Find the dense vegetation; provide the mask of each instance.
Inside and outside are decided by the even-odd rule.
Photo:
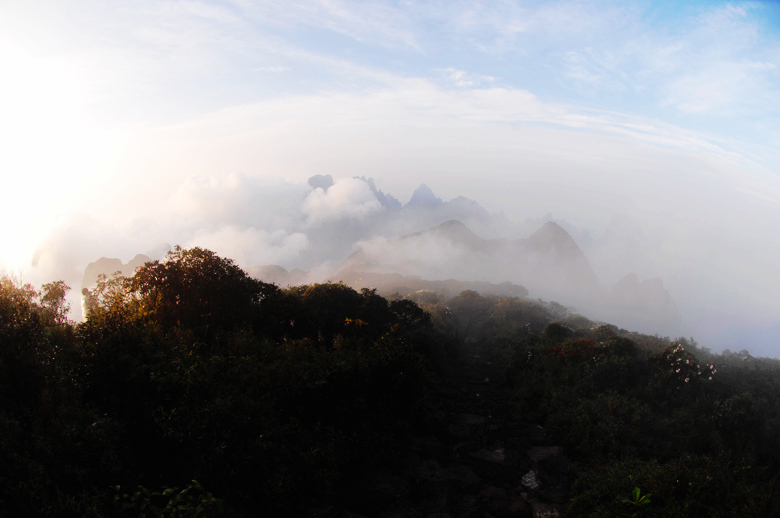
[[[746,370],[744,361],[718,357],[718,363],[700,361],[699,357],[712,357],[685,339],[672,343],[639,336],[629,339],[608,326],[578,330],[552,323],[541,336],[530,336],[514,347],[513,376],[522,411],[547,427],[576,461],[574,485],[570,509],[573,516],[617,516],[633,507],[621,501],[637,486],[643,494],[651,493],[650,504],[635,510],[638,516],[678,517],[780,516],[780,498],[777,491],[780,444],[778,434],[779,361],[761,360],[763,373]]]
[[[427,402],[438,365],[465,344],[480,342],[504,353],[518,410],[546,427],[574,460],[571,516],[780,516],[777,486],[780,456],[780,362],[731,353],[715,356],[686,339],[674,341],[632,333],[572,315],[560,304],[514,298],[484,297],[470,290],[446,301],[427,291],[386,298],[371,290],[356,291],[342,284],[317,284],[284,289],[250,278],[230,260],[198,248],[171,252],[165,261],[149,262],[131,277],[103,278],[87,297],[88,319],[80,325],[67,321],[66,285],[52,282],[39,290],[4,276],[0,281],[0,513],[9,516],[241,516],[297,514],[323,501],[339,504],[366,468],[393,465],[399,447],[431,423]],[[645,506],[626,503],[635,487],[652,496]]]
[[[189,509],[234,515],[281,514],[343,490],[345,478],[364,466],[391,461],[395,446],[421,418],[427,358],[436,353],[437,333],[427,314],[409,300],[388,301],[370,290],[357,291],[340,284],[323,284],[283,289],[252,279],[230,261],[198,248],[174,251],[165,262],[146,263],[132,278],[103,278],[87,300],[89,315],[85,324],[68,323],[63,298],[68,288],[61,283],[44,286],[41,292],[4,278],[0,307],[0,508],[10,516],[51,515],[137,515],[142,511]]]

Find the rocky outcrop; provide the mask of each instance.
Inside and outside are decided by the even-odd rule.
[[[103,257],[94,262],[87,264],[82,281],[82,289],[95,287],[100,274],[110,276],[117,272],[124,276],[132,276],[136,269],[142,266],[147,262],[152,261],[149,257],[143,254],[137,254],[134,258],[127,263],[123,263],[120,259]]]
[[[588,259],[568,232],[555,222],[547,222],[528,238],[514,242],[518,262],[526,277],[531,280],[528,284],[533,286],[548,298],[578,298],[596,295],[599,288],[597,278]]]
[[[390,194],[386,194],[377,188],[373,179],[373,178],[363,176],[359,177],[355,177],[367,183],[367,184],[376,198],[385,209],[392,210],[401,209],[401,202],[391,195]]]
[[[403,208],[436,208],[444,203],[440,198],[436,197],[431,189],[426,184],[421,184],[414,192],[409,202]]]
[[[334,183],[334,181],[331,175],[318,175],[311,176],[308,180],[308,185],[315,189],[319,188],[326,192]]]
[[[400,452],[397,467],[383,471],[368,471],[355,478],[354,494],[342,495],[341,501],[309,510],[306,514],[312,517],[387,517],[468,518],[491,517],[542,518],[563,516],[568,496],[569,464],[563,449],[551,443],[542,428],[529,422],[516,412],[510,390],[503,383],[503,365],[495,352],[474,344],[458,360],[446,365],[432,404],[435,421],[428,434],[414,438],[406,450]]]

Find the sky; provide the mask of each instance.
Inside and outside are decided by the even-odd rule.
[[[363,187],[349,180],[354,176],[374,177],[377,187],[405,203],[423,181],[444,201],[463,195],[517,223],[549,214],[568,225],[605,284],[632,270],[645,279],[662,277],[695,338],[702,344],[780,357],[780,276],[776,264],[780,246],[780,2],[521,1],[193,1],[4,1],[0,7],[0,170],[4,189],[0,212],[0,267],[38,283],[63,278],[75,287],[85,264],[103,255],[128,260],[138,253],[159,253],[167,244],[206,245],[243,263],[312,267],[303,261],[312,230],[327,221],[359,219],[377,209]],[[306,179],[315,174],[331,174],[339,187],[329,196],[312,193]]]

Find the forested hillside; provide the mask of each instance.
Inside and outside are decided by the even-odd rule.
[[[491,357],[490,368],[501,375],[483,383],[501,387],[491,408],[507,409],[505,419],[535,421],[567,454],[567,482],[561,507],[571,516],[772,516],[780,514],[777,486],[780,458],[780,362],[736,354],[714,355],[689,341],[636,334],[574,315],[560,304],[464,292],[448,300],[428,292],[400,293],[385,298],[369,288],[358,291],[337,282],[281,288],[250,277],[231,261],[204,249],[175,250],[163,261],[148,262],[130,277],[103,277],[86,297],[87,321],[76,325],[68,320],[64,282],[36,288],[5,276],[0,287],[0,514],[7,516],[356,516],[532,516],[533,508],[517,504],[500,506],[486,494],[503,494],[532,501],[540,490],[520,474],[505,470],[487,493],[484,479],[444,481],[444,499],[423,498],[425,483],[401,461],[408,450],[424,462],[427,454],[440,465],[460,462],[448,420],[446,380],[476,350]],[[401,489],[393,498],[378,502],[366,482],[376,473],[391,473]],[[472,422],[490,422],[493,409],[482,416],[475,398]],[[428,454],[418,448],[422,437],[434,446]],[[462,494],[481,495],[464,508]],[[516,461],[523,465],[525,452],[518,450]]]

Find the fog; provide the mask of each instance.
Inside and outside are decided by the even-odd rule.
[[[590,1],[581,2],[411,3],[289,2],[151,2],[97,6],[87,1],[33,5],[12,1],[0,9],[0,66],[8,79],[0,88],[4,203],[0,207],[0,267],[36,284],[62,278],[72,287],[73,319],[80,319],[78,295],[86,266],[102,257],[131,261],[138,253],[159,260],[172,245],[207,247],[249,269],[267,264],[298,270],[298,281],[334,280],[356,251],[378,259],[372,267],[438,279],[448,277],[523,284],[531,297],[552,298],[586,315],[650,333],[690,336],[714,350],[747,348],[757,355],[780,357],[777,340],[780,317],[777,223],[780,219],[780,44],[774,3],[699,4]],[[556,262],[547,251],[536,257],[523,242],[551,221],[573,238],[595,282],[545,267]],[[400,239],[452,220],[458,220],[493,252],[476,251],[472,237],[459,241],[442,235]]]
[[[37,282],[61,277],[79,293],[85,266],[101,257],[114,257],[126,262],[140,252],[154,259],[162,258],[170,245],[207,247],[249,269],[268,264],[307,271],[304,282],[335,280],[343,269],[356,266],[354,253],[361,250],[363,270],[400,273],[432,280],[454,279],[497,283],[510,281],[527,287],[530,297],[558,301],[586,316],[652,334],[694,337],[700,344],[718,350],[747,348],[757,355],[773,356],[780,304],[773,295],[780,286],[773,259],[780,251],[772,230],[778,217],[770,204],[762,205],[760,197],[727,189],[715,176],[707,192],[679,191],[657,199],[627,192],[613,193],[623,211],[630,200],[636,208],[628,213],[594,203],[587,193],[547,197],[549,213],[536,213],[537,198],[524,209],[524,200],[535,198],[532,188],[517,193],[515,203],[496,212],[490,204],[461,197],[450,200],[437,197],[435,182],[431,193],[421,189],[414,204],[410,193],[380,192],[383,181],[339,176],[317,188],[309,184],[230,173],[222,177],[188,177],[172,192],[162,208],[132,215],[120,222],[78,214],[62,220],[39,247],[27,277]],[[566,257],[560,265],[551,255],[535,256],[516,244],[531,235],[551,220],[567,231],[583,254],[588,268],[575,271]],[[450,220],[460,220],[473,235],[421,232]],[[528,181],[539,191],[556,188],[557,179],[541,176]],[[73,318],[79,319],[77,298],[72,299]],[[596,276],[596,287],[590,284],[588,269]],[[454,187],[439,177],[443,191]],[[603,225],[586,223],[603,215]],[[565,212],[567,219],[556,217],[555,209]],[[392,195],[403,202],[387,204]],[[584,222],[574,218],[580,211]]]
[[[35,279],[63,278],[76,287],[86,264],[104,256],[129,260],[139,252],[160,259],[164,244],[208,247],[246,267],[272,264],[315,272],[310,280],[332,279],[344,260],[361,246],[370,247],[457,218],[483,239],[528,237],[547,220],[557,221],[576,240],[606,293],[627,274],[636,273],[638,282],[661,279],[677,310],[677,319],[619,318],[614,311],[602,310],[599,302],[565,294],[563,289],[546,290],[512,273],[512,265],[460,257],[458,251],[431,242],[420,248],[417,270],[400,265],[406,273],[427,276],[437,273],[467,280],[514,281],[527,286],[533,297],[555,297],[589,317],[619,320],[614,323],[661,335],[690,336],[714,350],[747,348],[758,355],[776,356],[774,330],[780,317],[780,304],[774,295],[780,287],[774,259],[780,255],[775,227],[779,217],[780,181],[760,166],[718,148],[701,149],[685,140],[663,145],[636,135],[582,133],[563,124],[553,127],[521,126],[467,119],[453,127],[448,118],[419,113],[408,107],[404,96],[394,101],[360,98],[291,100],[285,112],[307,118],[305,125],[290,127],[285,122],[254,118],[264,104],[218,115],[219,123],[209,120],[167,130],[167,140],[193,142],[184,159],[177,148],[159,150],[145,161],[129,160],[124,167],[135,174],[122,196],[98,200],[83,208],[91,210],[64,217],[38,247],[37,263],[28,276]],[[406,204],[422,182],[434,191],[433,206],[388,207],[387,194]],[[331,175],[335,183],[327,189],[311,187],[306,180],[313,175]],[[350,125],[333,128],[326,123],[337,112],[348,114],[354,112]],[[187,174],[167,174],[172,154],[182,159]],[[212,133],[227,126],[234,132],[219,139]],[[160,138],[157,131],[135,137],[142,140]],[[261,158],[253,152],[259,142],[266,146]],[[402,133],[397,126],[402,119],[408,126]],[[374,177],[372,185],[355,176]]]

